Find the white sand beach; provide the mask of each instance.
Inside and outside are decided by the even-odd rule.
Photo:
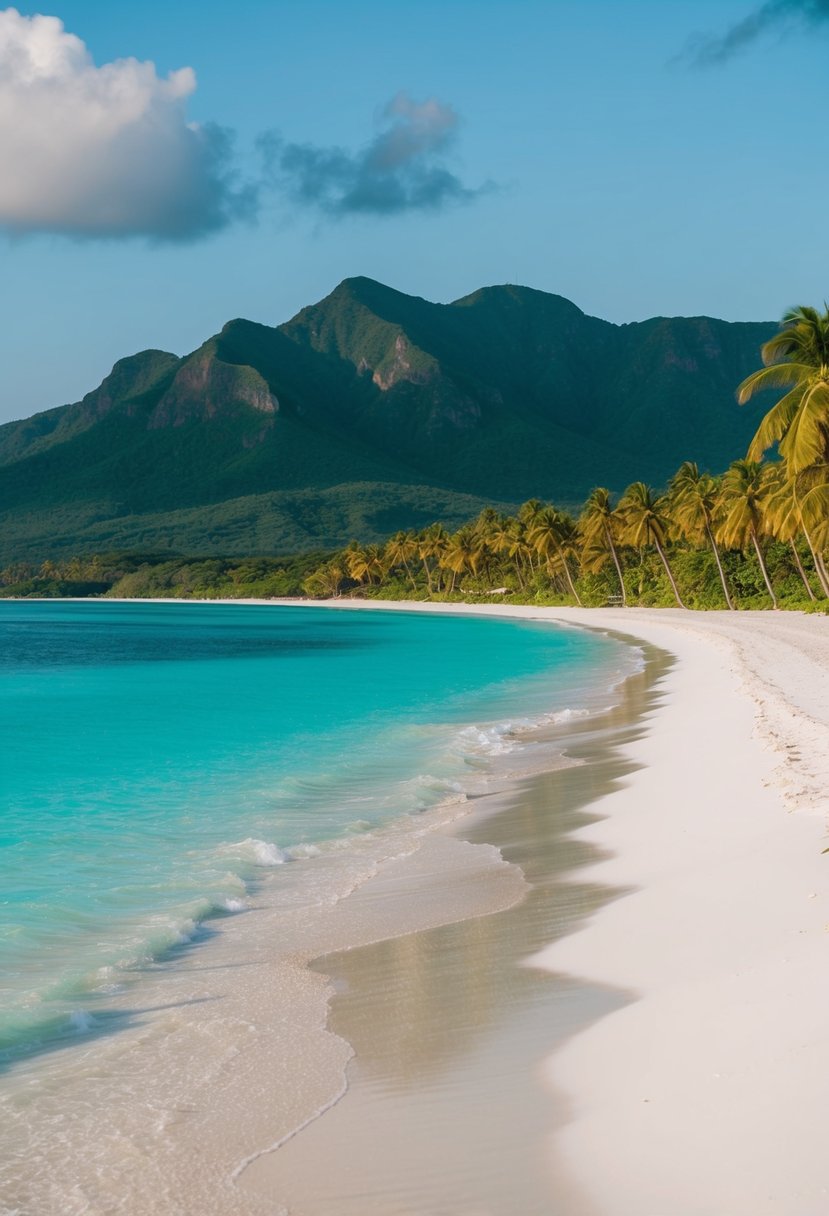
[[[570,1098],[570,1117],[550,1138],[550,1169],[574,1177],[581,1197],[566,1208],[568,1216],[589,1212],[602,1216],[817,1216],[829,1211],[829,1163],[825,1149],[829,1064],[829,861],[826,814],[829,809],[829,618],[802,614],[498,608],[488,610],[625,632],[671,651],[678,659],[667,680],[667,694],[645,737],[627,746],[638,766],[625,785],[590,808],[602,817],[578,835],[613,855],[578,878],[631,890],[594,914],[588,924],[530,959],[530,964],[620,988],[635,998],[579,1033],[547,1059],[549,1085]]]
[[[631,746],[644,767],[600,808],[609,817],[584,833],[616,854],[590,875],[598,881],[634,885],[638,890],[598,914],[588,928],[556,944],[536,960],[540,965],[593,977],[634,990],[639,999],[586,1030],[548,1062],[548,1075],[574,1098],[574,1116],[557,1137],[553,1152],[573,1169],[599,1212],[614,1216],[714,1216],[770,1213],[816,1216],[829,1210],[829,1173],[824,1134],[829,1105],[829,864],[826,813],[829,808],[829,619],[785,614],[692,614],[629,612],[631,633],[663,645],[678,656],[667,701],[650,736]]]
[[[457,805],[369,840],[341,872],[337,856],[325,862],[343,889],[311,912],[306,898],[272,903],[264,889],[252,915],[153,977],[118,1035],[66,1051],[33,1081],[23,1069],[8,1101],[22,1115],[6,1209],[41,1216],[130,1211],[167,1216],[273,1213],[304,1216],[823,1216],[829,1209],[829,1169],[824,1146],[829,1066],[829,852],[829,617],[794,614],[390,604],[389,609],[546,619],[638,638],[676,657],[669,670],[657,664],[658,691],[634,695],[589,762],[516,781],[484,816]],[[511,824],[527,848],[505,848],[498,834]],[[338,600],[338,612],[384,607],[376,602]],[[101,1150],[89,1160],[77,1150],[92,1142]]]

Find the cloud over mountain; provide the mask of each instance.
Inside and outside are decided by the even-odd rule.
[[[295,203],[312,206],[333,217],[354,214],[392,215],[403,212],[437,210],[449,204],[470,202],[489,187],[468,188],[446,165],[445,159],[456,136],[459,120],[455,110],[433,98],[418,104],[401,91],[381,111],[382,130],[361,151],[353,152],[340,148],[286,142],[278,133],[269,133],[260,139],[270,183]]]
[[[682,57],[696,66],[713,66],[729,60],[766,33],[776,31],[785,32],[798,27],[813,26],[829,21],[829,0],[767,0],[743,19],[730,27],[723,34],[716,36],[698,36],[690,41],[685,53]]]
[[[189,66],[159,78],[152,63],[129,58],[96,67],[83,41],[66,31],[60,19],[48,16],[25,17],[12,8],[0,11],[0,229],[14,235],[48,231],[78,237],[120,237],[141,235],[164,240],[187,240],[221,228],[255,209],[255,189],[237,186],[231,170],[232,136],[221,128],[188,123],[184,104],[196,88],[195,74]]]

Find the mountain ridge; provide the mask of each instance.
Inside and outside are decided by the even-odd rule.
[[[388,532],[383,520],[420,520],[417,503],[438,494],[451,524],[489,503],[503,510],[533,495],[576,506],[597,483],[618,491],[637,478],[662,484],[684,458],[716,471],[743,453],[763,403],[740,410],[733,397],[736,384],[758,364],[759,347],[778,327],[772,322],[727,322],[712,318],[656,318],[619,325],[590,316],[564,297],[509,283],[481,288],[448,304],[436,304],[357,275],[276,328],[236,317],[197,349],[181,358],[155,349],[125,357],[83,400],[0,426],[0,559],[91,550],[92,536],[105,532],[117,544],[195,553],[260,552],[263,540],[285,552],[302,544],[339,546],[357,525],[360,539],[379,539]],[[300,522],[310,493],[329,502],[310,529]],[[261,523],[266,500],[278,504],[279,527]],[[251,499],[246,538],[241,502]],[[394,485],[407,510],[393,510]],[[220,526],[224,502],[229,527]]]

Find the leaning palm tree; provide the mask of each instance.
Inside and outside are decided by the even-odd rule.
[[[793,492],[797,505],[802,530],[810,550],[818,577],[825,595],[829,596],[829,573],[825,555],[829,547],[829,464],[817,462],[792,477]]]
[[[340,593],[340,588],[346,572],[336,559],[320,567],[309,575],[303,582],[303,588],[306,593],[315,598],[325,598],[338,597]]]
[[[403,567],[414,591],[416,591],[416,583],[408,562],[418,554],[418,545],[413,533],[401,531],[393,535],[387,542],[385,548],[385,558],[389,568]]]
[[[523,503],[517,514],[518,521],[523,525],[525,534],[529,533],[530,529],[540,520],[546,506],[541,500],[533,498]],[[531,571],[534,571],[533,560],[533,548],[528,542],[525,553]]]
[[[817,561],[825,574],[825,562],[822,556],[829,547],[829,465],[814,465],[797,479],[800,484],[799,501],[801,516],[815,540]]]
[[[727,606],[730,610],[734,609],[718,546],[714,534],[714,522],[719,500],[719,488],[716,479],[708,474],[703,474],[693,461],[685,461],[670,482],[668,498],[671,519],[683,537],[695,544],[706,540],[713,551]]]
[[[669,525],[666,499],[655,497],[651,488],[642,482],[635,482],[627,488],[619,503],[618,512],[622,522],[622,539],[640,549],[651,545],[655,547],[660,558],[679,607],[685,608],[665,552],[665,547]]]
[[[466,527],[451,536],[441,559],[442,564],[452,572],[450,594],[454,592],[457,576],[468,572],[477,575],[484,548],[481,538],[472,527]]]
[[[578,522],[578,529],[585,542],[585,552],[590,554],[589,564],[584,567],[593,570],[600,569],[608,556],[612,558],[618,576],[623,607],[627,604],[624,580],[617,544],[617,538],[620,522],[611,505],[610,494],[607,489],[599,487],[592,490],[586,502]]]
[[[385,572],[382,557],[382,552],[379,546],[374,544],[363,547],[357,542],[352,542],[345,551],[346,568],[350,577],[359,583],[365,582],[372,586],[374,574],[379,584]]]
[[[788,311],[783,318],[780,331],[760,348],[764,367],[753,373],[742,382],[737,391],[738,401],[744,405],[756,392],[782,388],[787,390],[779,401],[764,417],[748,451],[748,461],[756,461],[776,443],[790,475],[794,476],[812,465],[829,462],[829,309],[821,313],[810,307],[799,307]]]
[[[784,314],[780,331],[761,348],[763,367],[743,381],[738,390],[738,400],[743,404],[759,391],[782,388],[787,390],[779,401],[764,417],[748,451],[748,460],[757,461],[775,442],[792,484],[802,529],[814,557],[816,570],[824,593],[829,595],[829,577],[821,545],[813,535],[813,527],[822,525],[823,517],[814,509],[816,499],[821,502],[826,495],[811,493],[819,486],[829,484],[829,308],[822,313],[812,307],[798,307]],[[804,489],[812,495],[811,521],[803,514],[801,498]]]
[[[498,551],[497,539],[503,526],[503,518],[495,508],[485,507],[474,522],[472,526],[482,545],[482,572],[485,579],[491,583],[492,579],[492,563]]]
[[[359,583],[370,580],[370,562],[363,547],[358,542],[352,541],[343,553],[345,565],[349,577]]]
[[[777,539],[789,544],[794,562],[809,597],[813,602],[817,598],[804,568],[797,545],[797,539],[802,531],[802,515],[800,503],[794,492],[794,482],[787,477],[784,464],[769,465],[769,493],[765,516],[766,524],[771,534]],[[820,582],[820,570],[815,561],[816,570]]]
[[[718,539],[729,548],[746,549],[749,543],[753,545],[767,590],[772,600],[774,608],[778,608],[778,601],[771,583],[760,543],[760,537],[770,532],[767,514],[773,490],[773,477],[769,466],[746,460],[738,460],[732,464],[723,477],[722,492],[723,520],[718,530]]]
[[[527,537],[527,528],[523,521],[516,517],[506,517],[495,529],[489,542],[495,552],[504,553],[513,561],[516,575],[521,589],[525,588],[527,566],[532,572],[531,551]]]
[[[432,579],[433,570],[440,567],[440,559],[448,540],[448,532],[442,524],[436,523],[431,525],[418,535],[417,539],[418,555],[422,563],[426,577],[429,594],[432,594],[434,589]],[[430,560],[434,561],[434,566]]]
[[[571,593],[581,608],[582,604],[575,586],[570,568],[569,561],[575,551],[575,528],[572,519],[553,506],[545,506],[537,513],[534,522],[528,527],[527,540],[530,547],[547,562],[548,569],[563,572]]]

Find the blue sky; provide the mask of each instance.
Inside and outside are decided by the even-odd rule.
[[[446,302],[490,283],[516,282],[565,295],[586,311],[618,322],[675,314],[769,320],[794,303],[821,303],[829,291],[825,214],[827,178],[824,113],[829,53],[829,5],[819,0],[516,0],[399,0],[261,0],[161,2],[49,0],[43,5],[17,4],[21,17],[49,14],[83,42],[96,67],[131,58],[156,65],[148,87],[171,124],[167,146],[192,154],[189,123],[217,124],[233,135],[220,170],[236,175],[222,184],[206,159],[182,185],[170,186],[168,166],[150,144],[124,146],[102,166],[75,153],[76,92],[0,96],[5,134],[26,178],[39,150],[47,159],[29,183],[33,194],[0,195],[0,361],[0,421],[77,399],[101,380],[116,358],[150,346],[185,353],[237,315],[276,325],[350,275],[366,274],[407,292]],[[119,205],[86,220],[121,177]],[[370,166],[388,157],[405,167],[379,179]],[[403,191],[391,204],[372,193],[379,180]],[[104,174],[93,198],[73,180]],[[271,161],[265,178],[259,137],[270,132]],[[159,191],[146,206],[139,196],[154,174]],[[193,71],[162,85],[156,80],[184,67]],[[164,191],[179,192],[171,218]]]

